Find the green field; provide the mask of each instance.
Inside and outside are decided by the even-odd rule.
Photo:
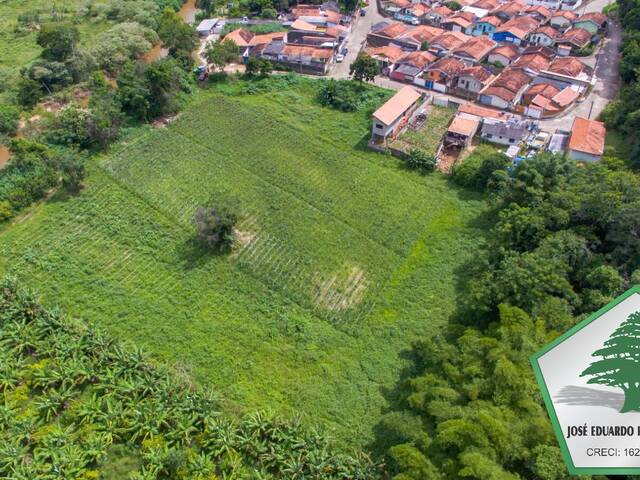
[[[334,429],[339,438],[351,444],[366,444],[386,404],[385,392],[394,385],[407,361],[403,356],[416,338],[436,332],[453,311],[465,277],[464,266],[482,242],[484,203],[474,194],[454,188],[442,174],[420,175],[403,169],[396,159],[365,150],[370,125],[367,113],[342,113],[315,105],[315,82],[304,80],[281,82],[251,95],[238,95],[244,85],[224,85],[204,92],[167,128],[141,130],[92,163],[85,191],[74,199],[56,196],[0,230],[0,273],[13,273],[41,292],[45,301],[101,325],[120,338],[132,340],[191,373],[198,382],[213,384],[223,396],[223,403],[229,412],[259,407],[302,411]],[[191,218],[197,206],[209,202],[234,208],[239,214],[240,241],[230,256],[203,255],[193,244]]]

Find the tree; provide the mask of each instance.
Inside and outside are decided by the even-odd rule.
[[[237,222],[237,217],[232,213],[223,208],[203,207],[199,207],[195,214],[193,220],[196,226],[196,230],[197,236],[201,244],[208,249],[224,252],[229,251],[235,239],[234,227]]]
[[[4,134],[13,135],[16,131],[18,126],[19,114],[18,109],[11,105],[5,104],[0,104],[0,134]]]
[[[360,82],[365,81],[371,82],[379,72],[379,66],[377,61],[362,51],[358,55],[356,59],[350,66],[350,75],[356,80]]]
[[[169,48],[169,54],[177,58],[183,62],[192,63],[191,56],[191,52],[196,48],[198,36],[196,30],[190,25],[184,22],[180,16],[174,11],[170,9],[165,9],[159,20],[159,24],[157,32],[165,47]]]
[[[450,9],[456,11],[461,9],[462,8],[461,4],[457,1],[455,0],[451,0],[453,1],[446,2],[445,5],[446,6]]]
[[[42,26],[39,32],[36,40],[38,45],[43,48],[41,56],[46,60],[62,62],[71,56],[75,47],[79,41],[80,37],[77,27],[69,24],[53,24]]]
[[[265,77],[269,76],[273,69],[271,62],[269,60],[255,57],[250,57],[247,62],[246,67],[245,73],[249,76],[254,76],[259,74],[260,76]]]
[[[31,108],[37,104],[44,94],[39,83],[33,80],[26,78],[20,78],[17,83],[17,93],[16,95],[18,103],[22,106],[27,108]]]
[[[604,385],[612,387],[617,387],[623,390],[625,397],[620,413],[632,411],[640,411],[640,386],[637,373],[640,366],[640,311],[630,314],[626,319],[611,335],[602,348],[594,352],[591,356],[603,358],[594,362],[582,372],[580,376],[591,376],[587,383]]]
[[[210,44],[205,52],[205,56],[209,62],[222,71],[224,66],[238,59],[239,51],[238,47],[232,40],[222,40],[217,42]]]
[[[268,7],[270,8],[264,8],[261,13],[261,17],[267,19],[276,19],[278,14],[277,15],[277,11],[273,8]]]
[[[427,51],[430,47],[430,45],[428,41],[424,41],[421,43],[420,50],[423,51]]]
[[[75,195],[79,193],[82,187],[82,183],[86,176],[86,171],[83,163],[77,156],[67,155],[61,159],[58,167],[62,175],[62,179],[61,180],[63,188],[70,194]]]
[[[429,154],[419,149],[410,149],[405,161],[409,169],[424,171],[433,171],[437,164],[437,160],[435,155]]]

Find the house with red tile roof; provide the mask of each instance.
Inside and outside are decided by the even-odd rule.
[[[524,13],[533,17],[537,19],[541,24],[549,21],[553,14],[553,12],[549,9],[544,6],[540,5],[532,5],[525,9]]]
[[[519,45],[526,40],[527,36],[539,27],[539,22],[533,17],[525,15],[513,18],[504,24],[498,27],[492,37],[495,40],[499,42],[508,42]]]
[[[526,8],[526,4],[517,0],[514,0],[509,2],[503,3],[499,5],[494,9],[490,13],[501,18],[505,21],[507,21],[517,16],[523,12]]]
[[[478,0],[471,4],[472,7],[484,9],[490,11],[494,9],[499,6],[500,2],[497,0]]]
[[[420,50],[425,42],[429,44],[439,35],[443,33],[442,29],[428,25],[419,25],[421,26],[416,26],[405,33],[395,38],[393,42],[408,50]]]
[[[489,54],[488,58],[488,62],[494,64],[498,64],[504,67],[508,66],[518,58],[519,54],[518,48],[514,45],[510,44],[505,44],[497,47]]]
[[[376,143],[382,143],[395,137],[402,129],[420,104],[422,96],[418,91],[409,86],[405,86],[400,90],[390,99],[373,113],[372,136],[372,141]]]
[[[401,22],[391,21],[387,21],[375,26],[367,36],[367,44],[374,47],[380,47],[388,45],[394,41],[397,38],[411,31],[412,30],[411,26]]]
[[[551,72],[569,77],[579,78],[583,74],[590,76],[592,72],[591,68],[575,57],[558,57],[552,62],[547,70]]]
[[[442,55],[444,53],[452,51],[459,47],[472,37],[460,32],[444,31],[443,33],[434,38],[430,44],[429,49],[438,55]]]
[[[365,49],[365,52],[379,63],[381,72],[386,73],[398,60],[404,56],[406,52],[399,47],[394,45],[388,45],[380,47],[372,47]]]
[[[556,46],[564,46],[572,52],[576,52],[587,47],[591,43],[592,35],[589,31],[581,28],[571,28],[563,33],[556,41]]]
[[[426,51],[417,51],[413,52],[407,53],[398,60],[393,67],[393,71],[390,73],[389,77],[397,81],[413,83],[417,77],[421,75],[424,70],[431,64],[437,60],[437,57],[431,53]]]
[[[442,20],[452,15],[455,12],[444,5],[441,5],[436,7],[432,7],[429,11],[425,16],[426,21],[431,24],[436,26],[440,26]]]
[[[461,61],[451,57],[442,58],[430,65],[425,71],[422,76],[425,81],[425,86],[440,92],[446,92],[448,88],[452,87],[456,78],[467,66]]]
[[[527,39],[530,45],[538,45],[550,47],[554,45],[555,41],[561,34],[558,30],[548,25],[540,27],[530,33]]]
[[[570,27],[572,23],[578,16],[577,14],[571,11],[567,10],[559,10],[554,12],[549,22],[550,25],[562,31],[563,31]]]
[[[497,43],[486,36],[480,36],[476,37],[472,37],[460,46],[452,50],[452,55],[469,65],[480,63],[486,59],[491,51],[497,46]]]
[[[606,129],[603,123],[578,117],[575,117],[568,143],[568,156],[576,160],[592,162],[601,159],[604,152]]]
[[[521,104],[527,106],[531,104],[533,100],[536,96],[541,96],[546,98],[550,100],[561,91],[558,87],[552,84],[548,83],[537,83],[527,88],[524,92],[521,99]]]
[[[532,78],[520,69],[509,67],[502,72],[497,78],[480,92],[480,102],[487,105],[507,110],[519,103],[522,94],[529,85]]]
[[[475,18],[472,12],[468,12],[460,11],[446,18],[441,21],[440,25],[443,29],[456,32],[460,32],[470,34],[473,29]]]
[[[602,31],[606,28],[608,17],[604,14],[600,12],[591,12],[583,15],[574,20],[572,24],[574,28],[580,28],[584,29],[588,31],[593,35],[597,34],[597,33]]]
[[[522,54],[516,61],[512,63],[511,68],[517,68],[522,70],[529,75],[536,76],[543,70],[547,70],[550,65],[551,61],[548,57],[538,53]]]
[[[505,22],[499,17],[492,15],[488,15],[484,17],[477,20],[474,24],[471,34],[475,36],[484,35],[491,37],[497,28]]]
[[[493,81],[495,77],[491,71],[485,67],[477,64],[476,66],[468,67],[459,73],[455,81],[455,94],[470,99],[476,99],[480,91]]]

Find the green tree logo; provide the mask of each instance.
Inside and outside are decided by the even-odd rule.
[[[580,376],[591,376],[587,383],[592,384],[598,384],[621,388],[625,395],[625,400],[620,413],[632,411],[640,411],[640,310],[629,316],[613,333],[601,349],[594,352],[591,356],[603,358],[594,362],[582,372]]]

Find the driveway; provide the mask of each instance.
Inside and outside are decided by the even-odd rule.
[[[358,18],[358,22],[354,27],[349,36],[345,45],[348,49],[348,53],[343,61],[335,64],[328,76],[337,79],[345,79],[349,77],[349,68],[356,58],[364,43],[367,35],[371,31],[371,26],[386,19],[377,10],[377,0],[370,0],[370,4],[366,7],[366,15]]]

